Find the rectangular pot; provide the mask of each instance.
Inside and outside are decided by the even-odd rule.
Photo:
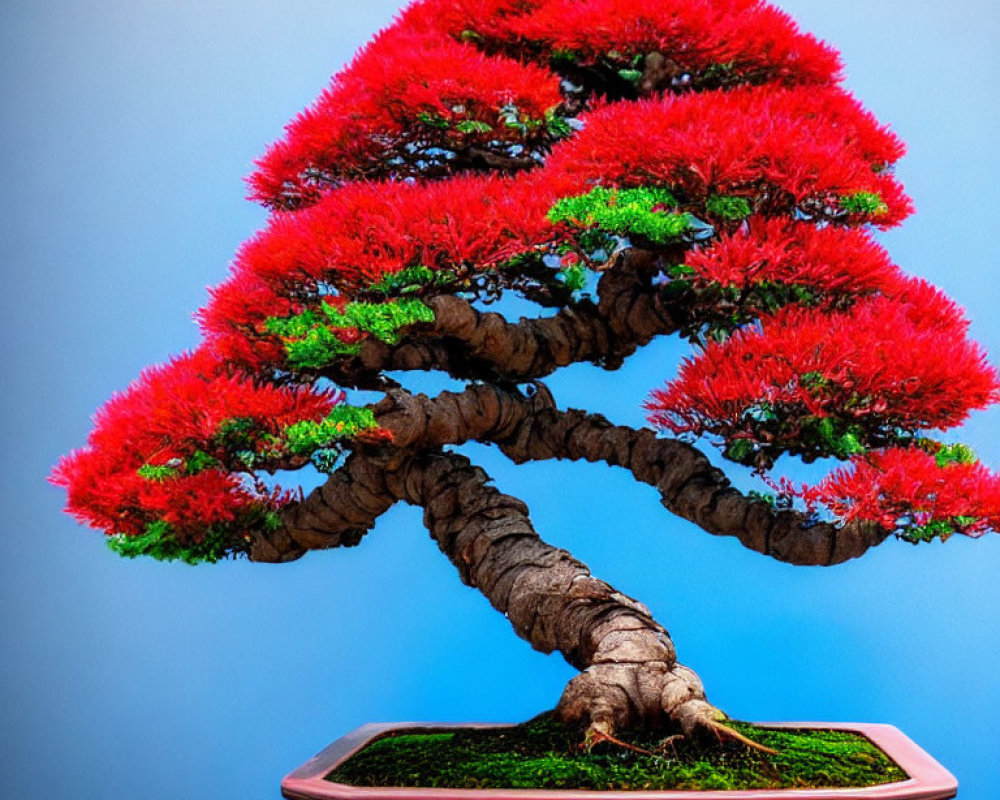
[[[884,752],[909,776],[908,780],[861,788],[834,788],[727,791],[626,791],[487,789],[455,789],[408,787],[358,787],[327,781],[324,777],[373,740],[390,731],[404,729],[443,730],[465,728],[502,728],[510,725],[472,723],[378,723],[361,726],[333,743],[283,779],[281,786],[283,796],[292,800],[627,800],[790,800],[945,800],[956,796],[958,782],[947,770],[897,728],[887,724],[794,722],[755,724],[775,728],[808,728],[851,731],[865,736]]]

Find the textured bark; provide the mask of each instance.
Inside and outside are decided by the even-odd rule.
[[[257,532],[251,544],[250,560],[275,563],[295,560],[310,550],[352,546],[357,545],[379,517],[395,504],[396,499],[387,492],[384,481],[384,460],[362,453],[352,453],[345,462],[322,486],[315,489],[301,502],[285,508],[281,515],[282,525],[277,530]]]
[[[504,452],[517,463],[550,458],[604,462],[629,469],[638,481],[657,487],[665,508],[715,535],[735,536],[746,547],[785,562],[798,565],[833,565],[855,558],[887,539],[889,532],[869,523],[850,523],[842,527],[827,523],[810,523],[807,516],[794,510],[776,510],[765,503],[748,497],[733,488],[722,472],[711,465],[707,457],[696,448],[681,441],[658,438],[652,430],[614,426],[602,416],[575,410],[563,412],[545,409],[527,419],[515,436],[500,444]]]
[[[855,558],[884,541],[890,533],[874,525],[857,523],[840,526],[827,523],[810,523],[805,514],[790,510],[777,510],[736,490],[696,447],[680,441],[657,438],[652,430],[614,426],[601,415],[557,410],[548,389],[539,382],[531,395],[487,384],[472,386],[460,393],[446,392],[433,398],[393,390],[373,408],[378,424],[392,433],[395,460],[405,454],[470,441],[499,443],[503,451],[516,462],[549,459],[587,460],[627,468],[639,480],[657,488],[665,508],[715,535],[734,537],[751,550],[795,565],[830,566]],[[256,538],[252,557],[256,560],[278,561],[296,559],[307,550],[354,545],[392,503],[383,497],[386,490],[381,478],[389,454],[374,449],[353,454],[328,482],[283,514],[284,527]]]
[[[488,486],[489,477],[460,455],[437,453],[411,458],[386,473],[386,485],[393,496],[424,508],[424,522],[440,548],[456,567],[464,583],[481,591],[496,609],[507,616],[518,635],[542,652],[560,651],[570,664],[584,671],[568,684],[557,710],[567,720],[586,720],[598,733],[611,734],[615,728],[636,724],[658,725],[673,720],[686,734],[716,728],[725,715],[706,701],[702,684],[693,672],[677,663],[671,638],[642,605],[592,576],[587,568],[568,553],[543,542],[532,527],[525,504]]]
[[[399,345],[390,345],[375,339],[365,340],[357,357],[339,360],[324,371],[324,375],[342,386],[372,388],[382,384],[381,372],[408,370],[443,370],[454,377],[510,383],[539,379],[570,363],[589,361],[614,370],[624,359],[656,336],[676,332],[686,319],[682,308],[672,306],[652,284],[657,262],[651,253],[634,249],[625,251],[599,281],[598,303],[584,300],[566,308],[551,317],[508,322],[501,314],[477,311],[467,300],[450,295],[435,296],[425,300],[436,316],[433,322],[417,327]]]

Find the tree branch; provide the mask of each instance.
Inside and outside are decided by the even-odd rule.
[[[433,322],[414,328],[399,345],[390,345],[373,338],[364,341],[357,356],[339,360],[324,370],[322,375],[345,387],[379,388],[381,372],[400,370],[444,370],[453,377],[511,383],[539,379],[570,363],[590,361],[615,370],[627,356],[656,336],[676,332],[686,320],[683,308],[671,305],[651,283],[658,262],[652,253],[634,248],[623,252],[598,283],[598,304],[585,300],[563,309],[552,317],[508,322],[501,314],[478,311],[466,300],[450,295],[435,296],[425,300],[436,316]]]
[[[310,550],[355,546],[374,525],[376,520],[397,502],[387,491],[384,482],[384,465],[377,453],[354,452],[350,455],[342,466],[321,486],[313,490],[303,501],[286,507],[280,512],[281,526],[274,531],[257,531],[251,544],[250,560],[275,563],[295,560]]]
[[[843,526],[826,523],[810,524],[806,514],[791,510],[776,510],[765,503],[747,497],[731,486],[727,478],[694,446],[675,440],[658,438],[652,430],[615,426],[602,416],[581,411],[544,410],[527,418],[515,436],[498,444],[515,463],[555,458],[560,459],[599,461],[629,469],[638,481],[657,487],[665,508],[715,535],[734,536],[749,549],[791,564],[825,566],[838,564],[859,556],[886,539],[890,532],[869,523],[849,523]]]

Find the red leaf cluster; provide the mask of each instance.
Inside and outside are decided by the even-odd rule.
[[[500,109],[511,104],[532,120],[544,120],[545,112],[561,103],[558,78],[549,71],[500,56],[490,56],[442,35],[417,34],[397,26],[377,36],[306,110],[300,113],[286,128],[286,134],[257,161],[257,170],[250,178],[251,198],[280,207],[314,202],[326,186],[348,180],[419,174],[419,165],[434,149],[454,152],[470,147],[495,148],[500,144],[520,143],[534,148],[545,142],[543,125],[530,134],[500,121]],[[455,126],[461,123],[482,123],[483,129],[461,130]]]
[[[875,222],[882,227],[896,224],[911,212],[910,201],[885,169],[900,158],[905,150],[901,141],[841,89],[759,87],[688,94],[605,106],[586,116],[584,130],[552,150],[546,172],[608,186],[631,187],[653,185],[668,187],[695,210],[712,195],[745,197],[756,212],[775,214],[803,212],[811,216],[837,215],[841,197],[863,192],[878,194],[888,210],[870,217],[853,216],[845,221]]]
[[[808,499],[822,503],[844,521],[869,520],[888,530],[902,527],[904,519],[910,525],[925,525],[933,520],[948,521],[958,530],[969,535],[979,535],[988,529],[1000,530],[1000,477],[979,463],[952,463],[939,465],[934,456],[918,448],[890,448],[882,451],[875,451],[854,459],[851,465],[837,469],[814,489],[806,491]]]
[[[402,24],[447,31],[455,35],[471,30],[485,46],[545,62],[555,54],[571,52],[583,63],[624,60],[657,52],[675,61],[682,71],[695,72],[722,65],[745,80],[824,83],[839,79],[840,65],[837,53],[810,35],[800,33],[789,15],[760,0],[659,0],[653,3],[643,0],[489,0],[432,0],[414,5],[404,17]]]
[[[721,342],[709,344],[701,354],[684,362],[677,379],[662,390],[655,391],[647,405],[651,421],[674,432],[713,433],[731,442],[742,437],[763,444],[778,452],[794,446],[804,421],[831,416],[861,425],[897,427],[905,431],[933,428],[948,428],[961,423],[972,409],[982,408],[1000,399],[1000,380],[979,346],[966,338],[967,324],[959,307],[922,281],[913,281],[897,297],[864,297],[847,311],[830,312],[790,306]]]
[[[278,489],[265,493],[243,481],[227,464],[228,453],[218,439],[223,424],[234,419],[250,422],[256,436],[277,435],[286,427],[300,420],[319,420],[327,414],[337,400],[334,395],[308,390],[258,386],[228,371],[215,355],[203,348],[144,371],[126,390],[113,396],[97,413],[87,446],[62,458],[54,470],[51,482],[68,489],[67,511],[81,521],[109,533],[140,534],[148,523],[163,519],[180,537],[199,538],[210,525],[237,523],[250,509],[275,507],[290,499]],[[175,467],[177,474],[160,481],[144,477],[136,471],[145,465]],[[182,465],[199,451],[218,463],[189,473]]]
[[[706,244],[697,246],[687,252],[684,264],[694,270],[695,283],[702,286],[717,284],[727,287],[743,288],[768,283],[804,287],[819,295],[844,296],[874,293],[897,294],[906,283],[902,273],[892,262],[887,252],[864,229],[833,226],[818,227],[810,223],[779,218],[753,217],[737,231],[719,235]]]
[[[225,357],[241,364],[280,364],[282,348],[262,327],[268,317],[285,317],[320,299],[319,286],[349,295],[405,268],[418,265],[460,276],[492,268],[520,254],[551,242],[557,234],[544,216],[565,185],[531,176],[518,179],[470,175],[429,183],[351,183],[326,194],[318,204],[294,212],[273,214],[266,227],[242,246],[229,279],[212,291],[212,300],[198,315],[212,346]]]

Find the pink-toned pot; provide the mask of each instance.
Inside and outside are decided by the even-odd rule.
[[[349,757],[382,734],[397,729],[430,729],[510,727],[506,725],[467,723],[390,723],[364,725],[334,742],[299,768],[285,777],[281,785],[283,796],[292,800],[626,800],[798,800],[945,800],[957,794],[957,781],[947,770],[893,725],[867,723],[837,723],[790,722],[786,723],[756,723],[767,727],[804,728],[853,731],[865,736],[881,749],[909,776],[908,780],[862,788],[852,788],[721,791],[626,791],[487,789],[395,788],[358,787],[327,781],[325,777]]]

